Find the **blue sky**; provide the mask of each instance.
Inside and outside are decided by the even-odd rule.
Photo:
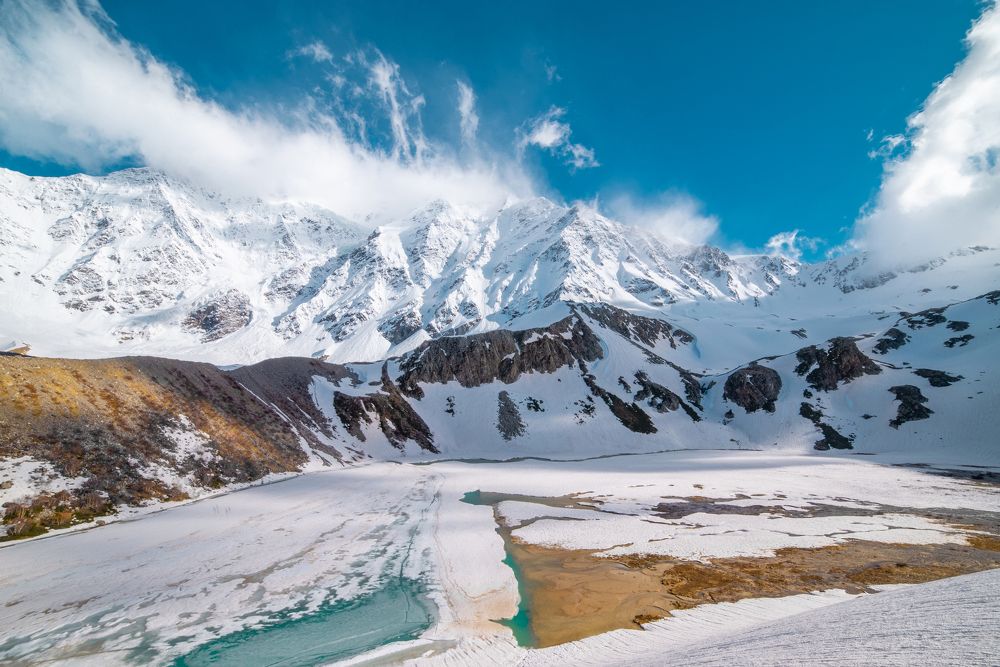
[[[884,160],[869,156],[883,137],[904,132],[908,118],[967,52],[962,39],[985,5],[975,0],[802,2],[638,3],[628,6],[589,2],[337,2],[191,2],[147,3],[107,0],[102,5],[122,37],[183,74],[199,96],[230,109],[295,107],[306,95],[316,104],[335,105],[340,90],[330,83],[331,72],[364,80],[365,73],[342,60],[356,53],[379,54],[395,65],[410,100],[422,96],[423,106],[407,122],[419,123],[428,141],[460,151],[461,137],[456,111],[456,81],[467,83],[475,93],[479,141],[497,154],[511,154],[536,120],[556,107],[563,112],[554,119],[572,130],[564,145],[591,149],[596,166],[573,167],[566,151],[527,145],[516,157],[543,188],[566,199],[611,201],[625,196],[636,206],[684,195],[701,202],[702,213],[720,221],[713,242],[759,249],[776,233],[795,229],[826,242],[805,255],[815,257],[848,239],[860,209],[878,195]],[[0,155],[0,165],[40,175],[78,171],[72,159],[24,158],[9,146]],[[388,151],[392,128],[368,101],[353,108],[370,120],[371,141]],[[122,155],[88,168],[99,172],[144,159]],[[321,43],[327,53],[307,55],[302,48]]]

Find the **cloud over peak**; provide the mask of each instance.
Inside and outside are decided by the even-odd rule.
[[[534,188],[516,163],[504,161],[460,165],[426,141],[418,119],[423,97],[410,94],[395,65],[378,52],[364,63],[370,73],[367,85],[381,105],[391,132],[391,147],[387,152],[358,139],[365,134],[365,119],[359,115],[360,132],[350,131],[342,116],[306,97],[297,105],[271,111],[254,108],[228,108],[201,95],[184,76],[118,34],[97,3],[33,3],[10,0],[0,4],[0,124],[0,145],[12,153],[96,171],[131,159],[230,194],[313,201],[354,218],[400,215],[435,198],[478,207],[492,207],[511,195],[530,194]],[[332,94],[343,97],[360,92],[348,84],[339,86],[331,79]],[[328,49],[306,47],[303,55],[325,63]]]
[[[885,137],[881,145],[886,160],[880,190],[871,208],[858,220],[852,245],[873,252],[883,265],[921,262],[958,247],[978,244],[1000,245],[1000,9],[995,3],[976,21],[966,36],[968,53],[948,77],[938,84],[919,110],[908,119],[906,135]]]
[[[599,166],[593,149],[571,141],[572,130],[569,124],[562,119],[567,114],[564,108],[553,106],[546,112],[528,121],[518,131],[518,147],[521,152],[532,145],[562,158],[565,163],[575,169],[593,168]]]

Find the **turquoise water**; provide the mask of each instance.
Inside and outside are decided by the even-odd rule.
[[[508,619],[498,619],[497,622],[511,629],[513,635],[519,646],[526,647],[533,647],[537,645],[537,640],[531,628],[531,617],[527,594],[520,566],[512,553],[510,546],[510,536],[508,531],[503,530],[498,526],[496,530],[503,539],[506,555],[502,562],[512,569],[518,585],[519,600],[518,609],[515,615]],[[462,502],[474,505],[495,507],[497,503],[507,500],[524,500],[531,497],[491,492],[482,492],[477,490],[468,492],[462,496]]]
[[[174,667],[198,667],[203,665],[243,667],[309,667],[354,656],[393,642],[415,639],[432,624],[436,610],[426,595],[425,587],[418,581],[400,577],[391,579],[383,588],[353,600],[324,604],[318,611],[294,618],[294,612],[285,612],[266,625],[225,635],[199,647],[174,661]]]

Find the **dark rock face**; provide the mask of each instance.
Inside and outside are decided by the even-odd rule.
[[[656,433],[657,429],[648,414],[635,402],[629,403],[623,400],[615,394],[604,389],[597,384],[594,376],[586,372],[585,366],[583,379],[593,395],[600,398],[625,427],[634,432],[646,434]]]
[[[916,420],[927,419],[934,412],[924,405],[928,400],[922,393],[919,388],[913,385],[899,385],[889,389],[900,403],[896,417],[889,422],[890,426],[897,428],[904,423]]]
[[[498,392],[498,408],[497,427],[503,438],[508,441],[516,437],[522,436],[526,432],[526,428],[516,404],[510,397],[506,390]]]
[[[891,350],[899,349],[909,341],[909,336],[897,328],[893,327],[886,331],[882,338],[879,339],[873,348],[874,351],[879,354],[885,354]]]
[[[954,383],[964,379],[963,376],[953,376],[941,371],[929,369],[916,369],[913,374],[928,380],[930,385],[934,387],[947,387]]]
[[[973,340],[974,336],[970,334],[965,334],[961,336],[951,338],[945,341],[944,345],[949,348],[959,347],[963,347]]]
[[[913,314],[904,312],[902,314],[909,329],[920,329],[926,327],[932,327],[942,323],[947,322],[947,318],[943,314],[946,309],[945,307],[937,307],[924,310]]]
[[[634,342],[638,342],[653,348],[661,340],[667,340],[672,348],[676,349],[678,344],[689,344],[694,340],[693,336],[681,329],[677,329],[667,322],[658,319],[635,315],[619,308],[605,304],[578,306],[579,310],[592,319],[611,330]]]
[[[994,305],[1000,304],[1000,290],[996,290],[985,294],[978,298],[985,298],[989,304]]]
[[[591,361],[604,357],[600,341],[590,328],[577,317],[570,316],[548,327],[521,331],[500,330],[463,337],[448,337],[428,341],[401,359],[399,386],[409,396],[422,397],[423,393],[418,383],[444,383],[457,380],[463,387],[473,387],[499,380],[507,384],[514,382],[524,373],[538,372],[549,373],[578,362]]]
[[[439,451],[433,442],[433,435],[428,426],[409,404],[388,376],[387,367],[383,365],[382,378],[382,393],[370,394],[366,396],[355,396],[334,391],[334,407],[338,416],[350,434],[362,442],[366,439],[361,427],[362,422],[369,424],[373,423],[373,413],[380,429],[392,445],[402,450],[407,441],[414,441],[424,450],[435,453]]]
[[[723,395],[725,399],[731,401],[744,408],[747,413],[751,413],[761,409],[771,412],[775,412],[775,404],[781,389],[782,383],[779,375],[776,371],[753,362],[748,366],[734,371],[726,380]]]
[[[799,375],[806,375],[806,379],[814,389],[828,391],[835,390],[840,382],[847,382],[865,375],[877,375],[883,370],[872,360],[861,352],[852,338],[839,337],[831,340],[828,351],[811,346],[799,350],[796,354],[799,363],[794,371]]]
[[[950,330],[957,332],[963,331],[969,328],[970,324],[971,323],[964,321],[953,320],[948,322],[947,327]]]
[[[818,409],[806,402],[802,402],[800,405],[799,415],[809,420],[819,429],[823,436],[822,438],[814,443],[814,449],[822,451],[830,450],[830,448],[839,449],[853,449],[853,437],[846,437],[830,425],[822,421],[823,413]]]
[[[212,342],[243,328],[251,322],[253,313],[248,298],[237,290],[230,290],[213,297],[201,304],[182,321],[182,326],[187,330],[193,333],[201,333],[201,342]]]
[[[657,412],[664,413],[670,411],[676,411],[679,407],[683,409],[693,421],[700,421],[702,417],[676,394],[667,388],[651,380],[645,372],[640,371],[635,374],[635,378],[641,389],[635,393],[635,401],[646,401],[648,406],[657,410]]]
[[[406,311],[396,314],[381,322],[378,326],[378,331],[391,343],[395,345],[404,341],[421,329],[421,321],[419,316],[416,312],[410,311]]]

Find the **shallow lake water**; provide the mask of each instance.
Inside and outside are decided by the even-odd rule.
[[[198,667],[203,665],[253,667],[275,666],[288,667],[309,667],[355,656],[394,642],[415,639],[433,623],[435,614],[433,603],[427,597],[422,583],[408,578],[393,577],[380,589],[356,599],[326,604],[317,611],[299,616],[289,612],[271,623],[223,636],[199,647],[174,661],[174,667]]]

